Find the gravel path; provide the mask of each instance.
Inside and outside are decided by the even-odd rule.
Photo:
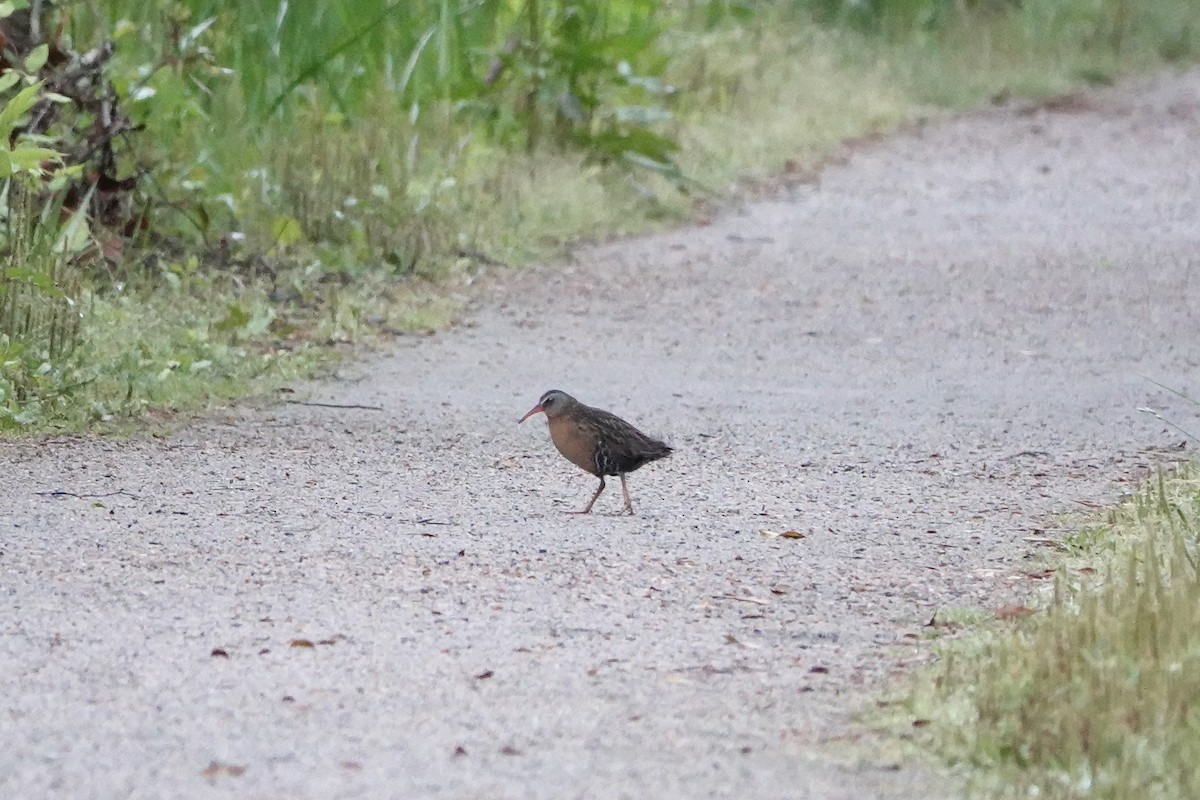
[[[1200,73],[1193,70],[1028,110],[1004,109],[965,116],[857,149],[813,185],[679,232],[588,249],[569,265],[504,276],[451,332],[401,339],[392,354],[311,391],[317,401],[382,405],[382,412],[296,406],[227,412],[164,441],[51,440],[0,444],[5,480],[0,506],[0,796],[16,798],[896,798],[956,796],[952,782],[872,754],[852,716],[897,674],[926,657],[922,627],[939,608],[1000,607],[1033,591],[1037,548],[1026,537],[1061,535],[1059,514],[1112,501],[1183,438],[1136,408],[1148,404],[1185,423],[1196,411],[1145,378],[1200,394]],[[554,453],[541,417],[518,427],[515,420],[552,386],[618,413],[676,446],[676,455],[630,476],[637,517],[566,515],[589,498],[595,484]],[[621,508],[615,483],[596,510]],[[762,530],[803,532],[803,539],[764,538]]]

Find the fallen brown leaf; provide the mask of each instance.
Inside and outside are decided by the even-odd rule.
[[[1035,613],[1034,609],[1029,608],[1022,605],[1011,605],[998,608],[995,612],[996,619],[1003,620],[1009,620],[1024,617]]]
[[[200,774],[205,777],[211,779],[223,774],[233,777],[237,777],[245,773],[247,767],[239,765],[225,764],[213,760]]]
[[[780,538],[797,540],[806,538],[807,535],[796,530],[774,531],[767,529],[763,529],[759,531],[760,535],[767,539]]]
[[[290,643],[290,647],[297,648],[315,648],[314,644],[311,640],[305,639],[293,639]]]

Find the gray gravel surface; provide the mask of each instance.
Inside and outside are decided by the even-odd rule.
[[[1001,109],[963,116],[857,148],[813,184],[687,230],[587,249],[569,264],[493,277],[457,328],[435,336],[402,338],[390,354],[307,391],[315,401],[382,405],[383,412],[296,406],[225,411],[166,440],[54,439],[0,443],[5,478],[0,519],[0,798],[898,798],[956,796],[954,779],[874,755],[853,715],[927,654],[922,627],[939,608],[999,607],[1035,592],[1036,536],[1062,536],[1060,514],[1114,501],[1183,438],[1137,407],[1149,404],[1186,423],[1196,411],[1145,378],[1200,394],[1200,71],[1079,96],[1041,109]],[[676,446],[676,454],[629,477],[637,516],[571,516],[595,486],[552,450],[541,416],[519,427],[515,420],[552,386],[618,413]],[[596,510],[620,510],[616,482]],[[804,539],[765,538],[761,531],[799,530]]]

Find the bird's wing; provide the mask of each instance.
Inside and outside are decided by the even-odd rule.
[[[663,443],[643,433],[631,424],[609,412],[598,409],[589,409],[589,420],[596,429],[596,440],[598,444],[596,451],[597,466],[602,468],[604,473],[609,474],[635,468],[646,460],[663,456],[670,452],[671,448]]]

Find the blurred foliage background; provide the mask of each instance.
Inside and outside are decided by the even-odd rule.
[[[317,2],[313,0],[11,0],[0,4],[2,153],[0,176],[0,430],[104,427],[260,392],[320,367],[340,346],[394,330],[442,325],[454,309],[454,289],[481,269],[545,258],[586,237],[643,230],[702,212],[756,183],[804,177],[845,138],[878,132],[935,109],[1047,95],[1194,58],[1200,44],[1200,12],[1190,0],[719,0],[424,0]]]

